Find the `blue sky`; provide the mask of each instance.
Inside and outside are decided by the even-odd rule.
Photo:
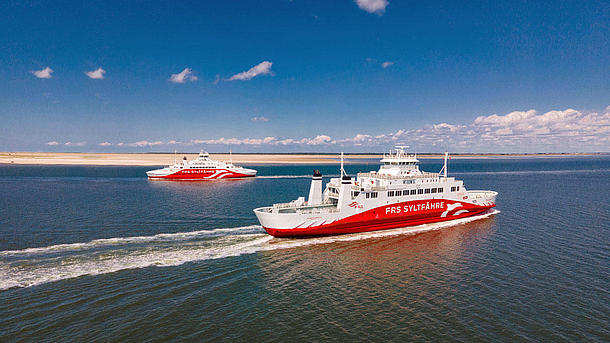
[[[368,152],[385,151],[397,143],[407,143],[416,151],[505,152],[610,151],[610,4],[599,1],[477,1],[473,2],[370,0],[304,1],[107,1],[1,2],[0,7],[0,151],[104,151],[111,152],[186,151],[284,152]]]

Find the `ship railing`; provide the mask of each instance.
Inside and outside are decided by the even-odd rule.
[[[439,178],[441,177],[438,173],[424,172],[419,173],[421,174],[405,175],[391,175],[375,173],[369,173],[357,173],[358,178],[362,177],[366,177],[384,179],[392,180],[399,179],[409,179],[430,178]]]
[[[325,208],[334,206],[334,204],[330,203],[326,203],[314,205],[308,205],[307,203],[301,204],[300,204],[293,202],[289,202],[287,203],[279,203],[273,204],[273,208],[281,209],[292,208],[304,209],[321,208]]]
[[[496,196],[498,193],[494,191],[484,190],[469,190],[467,193],[470,198],[476,198],[474,199],[484,198],[488,198],[494,196]]]
[[[329,213],[338,212],[338,210],[335,205],[332,205],[324,207],[319,207],[301,208],[297,209],[298,213],[305,214],[316,214]]]

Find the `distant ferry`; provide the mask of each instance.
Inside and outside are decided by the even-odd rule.
[[[447,154],[445,154],[444,166],[439,173],[424,172],[419,170],[417,156],[403,151],[408,146],[397,146],[396,153],[384,154],[379,172],[358,173],[356,178],[348,177],[343,167],[343,155],[341,159],[341,177],[330,179],[322,193],[322,175],[316,170],[313,175],[307,202],[303,196],[288,203],[281,203],[270,206],[253,209],[263,228],[271,235],[277,237],[287,237],[332,235],[390,229],[450,220],[478,215],[494,207],[497,193],[493,191],[467,191],[462,181],[447,176]]]
[[[209,180],[252,177],[256,176],[257,171],[237,166],[230,162],[215,161],[210,158],[208,153],[202,151],[196,159],[187,162],[186,157],[179,163],[160,169],[149,171],[146,174],[150,180]]]

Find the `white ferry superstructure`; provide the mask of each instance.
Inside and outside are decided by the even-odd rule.
[[[252,177],[256,176],[256,170],[236,166],[231,162],[224,162],[211,159],[208,153],[202,151],[195,160],[187,161],[186,157],[180,162],[175,162],[174,164],[164,168],[146,172],[149,180],[183,180],[188,181],[243,178]]]
[[[316,169],[312,178],[308,199],[302,197],[287,203],[280,203],[253,210],[266,232],[275,237],[290,237],[344,234],[397,228],[456,219],[482,214],[495,206],[497,191],[468,191],[461,180],[447,176],[447,152],[445,156],[444,165],[439,173],[424,172],[419,169],[417,155],[404,153],[405,146],[398,146],[395,153],[384,154],[379,170],[366,173],[358,173],[356,178],[348,177],[343,167],[343,156],[341,156],[341,177],[331,178],[322,192],[322,176]]]

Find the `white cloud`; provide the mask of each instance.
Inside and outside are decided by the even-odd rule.
[[[57,146],[61,144],[62,143],[60,143],[56,141],[50,141],[46,143],[46,145],[53,146]]]
[[[393,65],[394,64],[396,63],[391,61],[386,61],[384,62],[383,62],[381,66],[385,69]]]
[[[465,125],[453,125],[445,123],[430,125],[414,130],[406,130],[392,134],[392,138],[410,141],[416,140],[422,147],[431,146],[442,146],[456,150],[467,151],[510,151],[514,152],[533,151],[610,151],[610,107],[601,112],[585,112],[572,109],[550,111],[539,115],[536,110],[520,111],[514,111],[504,115],[497,115],[479,116],[472,123]]]
[[[179,73],[175,74],[172,74],[168,81],[170,81],[174,83],[184,83],[187,81],[194,81],[199,80],[197,76],[193,75],[192,70],[191,68],[185,68],[184,70]]]
[[[32,71],[32,74],[36,76],[38,78],[48,79],[52,78],[52,75],[51,75],[54,71],[49,67],[44,68],[44,69],[36,71]]]
[[[133,143],[123,144],[130,147],[149,147],[154,146],[161,145],[165,144],[161,141],[153,141],[141,140],[143,141],[138,141]]]
[[[225,138],[200,140],[200,139],[191,140],[189,144],[229,145],[324,145],[335,144],[338,142],[326,135],[319,135],[313,138],[290,139],[292,138],[281,139],[281,140],[275,137],[255,138]]]
[[[85,144],[87,143],[83,141],[81,142],[69,142],[69,141],[63,144],[66,146],[77,146],[79,147],[87,145]]]
[[[100,67],[100,68],[97,69],[92,71],[85,72],[86,75],[91,79],[104,79],[104,74],[105,76],[106,71]]]
[[[112,143],[105,141],[106,142],[99,143],[98,146],[102,146],[104,147],[108,146],[112,146]]]
[[[389,3],[387,0],[355,0],[359,8],[370,13],[375,13],[379,15],[382,15],[385,11],[385,10]]]
[[[240,80],[249,80],[257,76],[271,74],[272,63],[268,61],[264,61],[246,71],[234,75],[228,79],[229,81]]]
[[[511,128],[503,128],[495,131],[495,134],[498,135],[509,135],[513,133]]]
[[[185,142],[171,140],[166,143],[159,141],[142,141],[126,144],[120,143],[116,146],[145,147],[168,144],[193,145],[234,145],[275,147],[279,150],[289,146],[318,146],[314,149],[340,150],[355,147],[364,151],[384,151],[396,144],[412,145],[412,150],[438,152],[447,150],[455,152],[563,152],[586,151],[610,151],[610,106],[602,111],[578,111],[573,109],[557,110],[539,114],[535,110],[523,111],[514,111],[504,115],[495,114],[478,117],[468,124],[439,123],[411,129],[402,129],[384,134],[374,134],[359,133],[349,138],[335,138],[322,134],[314,137],[292,138],[288,137],[242,138],[195,139]],[[54,141],[46,143],[51,146],[62,144]]]
[[[306,138],[301,139],[299,143],[310,145],[334,144],[337,142],[333,141],[330,136],[326,135],[319,135],[312,139]]]
[[[262,116],[254,116],[256,117],[252,117],[250,120],[254,122],[268,122],[269,120],[269,118]]]

